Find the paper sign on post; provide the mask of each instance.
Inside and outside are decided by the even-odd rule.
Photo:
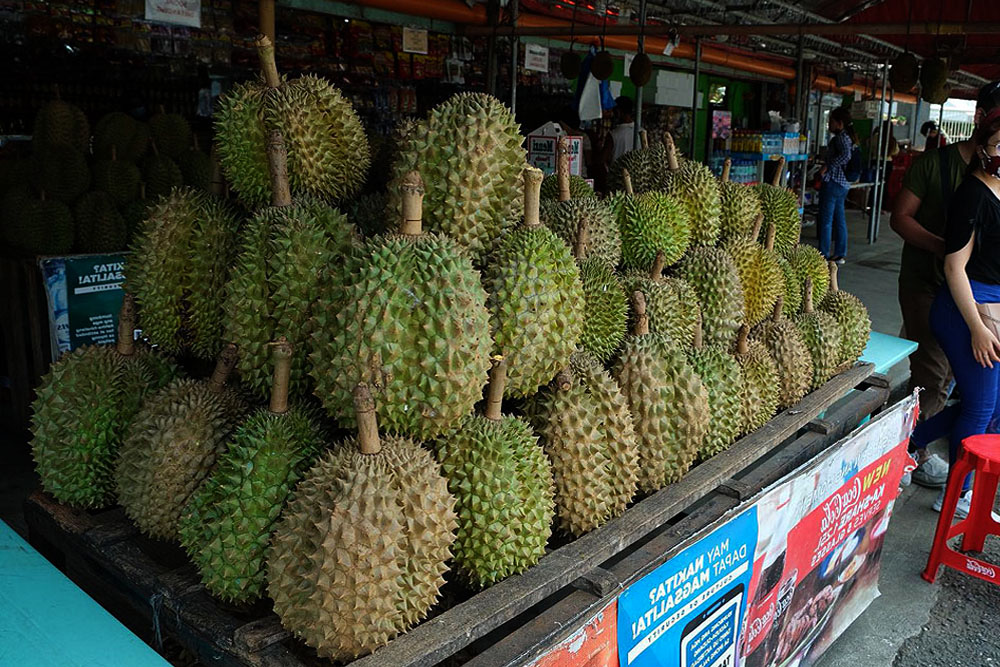
[[[525,69],[535,71],[546,73],[549,71],[549,52],[548,47],[529,43],[525,45]]]
[[[197,28],[201,28],[201,0],[145,0],[145,16],[146,20],[187,26]]]
[[[425,55],[428,54],[428,31],[423,29],[416,29],[403,27],[403,35],[402,48],[405,53],[421,54]]]

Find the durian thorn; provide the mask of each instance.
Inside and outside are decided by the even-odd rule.
[[[786,158],[781,157],[778,161],[776,170],[772,181],[772,185],[776,187],[780,187],[786,162]]]
[[[633,334],[637,336],[642,336],[649,333],[649,325],[646,300],[645,296],[642,292],[637,290],[632,294],[632,305],[635,312],[636,318],[633,330]]]
[[[748,339],[749,331],[749,327],[745,322],[739,329],[736,348],[739,355],[746,355],[749,350]]]
[[[381,443],[379,434],[375,402],[370,389],[366,383],[358,383],[353,392],[353,397],[356,419],[358,427],[358,440],[361,453],[370,455],[377,454],[381,451]]]
[[[828,262],[830,278],[830,283],[829,290],[832,292],[839,292],[838,273],[839,268],[835,261],[830,261]]]
[[[115,144],[111,144],[111,161],[116,163],[117,159],[117,148]]]
[[[292,202],[287,167],[287,148],[281,131],[277,129],[271,129],[268,134],[266,149],[268,168],[272,190],[272,205],[276,207],[283,207],[290,206]]]
[[[665,254],[663,250],[658,250],[650,271],[650,278],[657,280],[661,278],[665,265]]]
[[[570,191],[569,138],[564,136],[558,139],[556,151],[556,166],[559,197],[559,201],[567,201],[571,198]]]
[[[632,182],[630,174],[628,170],[623,167],[622,174],[624,185],[625,192],[630,196],[634,196],[634,191]]]
[[[699,310],[698,316],[696,320],[692,347],[695,349],[699,349],[703,347],[703,320],[701,312]]]
[[[273,89],[280,87],[280,78],[277,71],[275,57],[275,51],[274,46],[269,38],[265,35],[261,34],[256,38],[256,45],[262,73],[266,86]]]
[[[286,337],[282,336],[268,345],[272,348],[273,378],[269,406],[269,411],[273,414],[286,414],[290,406],[288,401],[293,351],[293,347]]]
[[[423,182],[418,171],[414,170],[405,174],[401,183],[402,197],[402,219],[399,232],[404,235],[416,236],[422,234],[422,201],[424,194]]]
[[[779,295],[775,303],[772,315],[772,321],[776,323],[780,321],[782,315],[784,299],[784,295]]]
[[[732,162],[731,158],[726,158],[724,162],[723,167],[721,179],[724,182],[728,182],[730,179],[730,174],[731,170]]]
[[[667,152],[668,160],[668,164],[670,171],[678,171],[680,167],[675,144],[671,134],[668,132],[664,132],[663,142]]]
[[[557,389],[561,391],[567,391],[572,387],[573,375],[571,367],[567,366],[559,371],[556,376],[555,381]]]
[[[534,228],[541,225],[540,218],[540,191],[542,182],[544,178],[544,173],[540,170],[529,165],[525,167],[523,171],[524,191],[524,226],[528,228]]]
[[[582,220],[578,228],[573,251],[574,255],[578,261],[582,261],[586,258],[586,254],[589,242],[589,229],[586,220]]]
[[[764,218],[762,213],[757,216],[755,221],[752,233],[751,238],[755,243],[759,237]]]
[[[219,355],[213,372],[208,382],[209,387],[215,391],[220,392],[223,390],[230,375],[235,367],[238,360],[238,347],[232,343],[227,343]]]
[[[494,421],[499,421],[502,417],[502,403],[503,395],[506,383],[506,362],[502,356],[496,355],[491,358],[491,367],[489,373],[489,380],[487,390],[486,404],[484,412],[485,418]]]
[[[765,248],[769,251],[773,251],[776,235],[776,228],[773,222],[768,225],[765,244]]]
[[[640,145],[642,149],[648,149],[649,147],[648,133],[646,129],[640,129]]]
[[[116,348],[117,352],[123,356],[131,356],[135,351],[134,335],[136,318],[136,312],[134,296],[126,292],[123,297],[122,305],[119,312],[118,333]]]
[[[804,286],[804,300],[803,313],[812,313],[814,309],[813,297],[812,278],[806,278]]]

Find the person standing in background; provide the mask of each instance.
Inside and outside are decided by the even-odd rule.
[[[839,264],[845,263],[847,251],[847,234],[845,202],[849,189],[849,183],[845,175],[845,168],[850,161],[853,147],[858,140],[849,111],[844,107],[839,107],[829,113],[828,129],[832,136],[827,148],[827,155],[825,163],[820,172],[822,183],[819,194],[819,215],[818,219],[819,249],[824,257]],[[834,248],[831,255],[831,236]]]
[[[611,156],[611,163],[622,155],[634,149],[634,103],[629,97],[619,96],[615,102],[615,110],[618,123],[611,132],[611,138],[613,142],[613,150]]]
[[[944,132],[940,130],[936,122],[929,120],[922,125],[920,132],[926,138],[924,151],[934,150],[949,144],[948,139]]]

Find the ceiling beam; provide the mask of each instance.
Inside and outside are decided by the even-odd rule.
[[[674,33],[688,36],[734,35],[766,36],[773,35],[827,35],[831,36],[876,35],[993,35],[1000,32],[1000,22],[972,22],[968,23],[925,23],[829,24],[815,23],[722,25],[712,24],[690,25],[648,25],[643,28],[636,24],[624,25],[587,25],[539,27],[513,26],[465,26],[464,33],[471,36],[494,35],[505,37],[510,36],[554,36],[571,35],[580,36],[623,35],[638,35],[641,31],[648,35],[665,35]]]

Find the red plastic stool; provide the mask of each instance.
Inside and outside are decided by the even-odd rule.
[[[932,583],[936,580],[939,566],[943,565],[1000,585],[1000,566],[952,550],[947,543],[954,536],[964,534],[961,546],[962,551],[982,551],[987,534],[1000,535],[1000,525],[992,517],[993,505],[1000,479],[1000,435],[992,434],[969,436],[963,440],[960,456],[950,472],[947,489],[930,556],[922,577]],[[952,520],[961,493],[962,483],[967,474],[975,470],[972,504],[967,518],[952,525]]]

